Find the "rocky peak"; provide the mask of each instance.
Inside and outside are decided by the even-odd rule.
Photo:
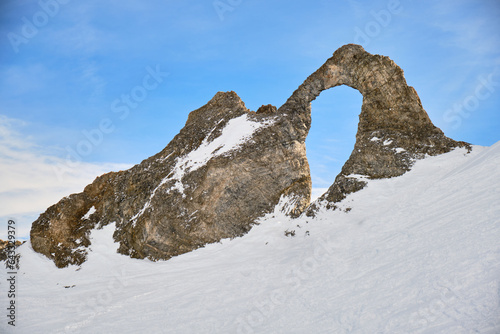
[[[245,234],[258,218],[271,211],[283,198],[293,199],[293,204],[287,207],[291,215],[299,215],[309,203],[311,184],[304,143],[298,140],[291,124],[285,122],[275,113],[257,113],[249,110],[234,92],[219,92],[204,106],[190,113],[184,127],[161,152],[126,171],[105,174],[86,187],[82,193],[72,195],[47,209],[32,225],[31,238],[33,249],[52,259],[59,268],[72,264],[80,264],[85,261],[90,242],[89,235],[92,229],[115,223],[114,239],[119,243],[118,251],[136,258],[165,259],[226,238],[231,238]]]
[[[114,240],[119,244],[118,252],[137,258],[164,259],[193,250],[206,244],[245,234],[259,217],[274,210],[279,202],[289,215],[296,216],[305,211],[311,216],[320,205],[332,208],[349,193],[363,188],[365,184],[355,175],[362,175],[367,178],[385,178],[401,175],[411,168],[414,161],[427,155],[436,155],[467,144],[449,139],[433,125],[424,109],[415,90],[407,85],[401,69],[387,57],[369,54],[360,45],[346,45],[337,50],[330,59],[307,79],[279,109],[271,105],[264,105],[255,112],[248,110],[235,92],[219,92],[205,105],[190,113],[184,127],[162,151],[128,170],[100,176],[81,193],[70,195],[48,209],[33,223],[30,236],[33,249],[52,259],[58,267],[84,263],[90,243],[89,236],[91,230],[110,224],[115,224]],[[333,184],[323,196],[309,207],[311,187],[310,173],[305,151],[305,140],[311,125],[311,103],[322,91],[340,85],[347,85],[360,91],[364,95],[354,150]]]
[[[209,122],[212,126],[224,118],[229,118],[231,113],[240,111],[249,112],[241,98],[233,91],[229,92],[217,92],[215,96],[203,107],[193,111],[188,116],[186,126],[192,123],[203,122]]]
[[[277,112],[277,108],[274,106],[270,104],[266,105],[262,105],[256,112],[258,114],[264,113],[265,114],[270,114],[275,113]]]

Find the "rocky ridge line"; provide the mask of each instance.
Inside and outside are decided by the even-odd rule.
[[[33,249],[52,259],[59,268],[72,264],[79,265],[85,261],[91,243],[89,236],[92,229],[115,223],[114,240],[119,243],[119,252],[135,258],[166,259],[226,238],[231,238],[245,234],[259,217],[272,210],[283,197],[295,198],[295,206],[289,209],[291,215],[299,215],[309,203],[311,184],[304,142],[298,140],[292,124],[284,122],[274,107],[264,106],[256,112],[249,111],[235,92],[219,92],[204,106],[190,113],[185,126],[164,150],[128,170],[100,176],[81,193],[70,195],[48,209],[33,223],[30,236]]]

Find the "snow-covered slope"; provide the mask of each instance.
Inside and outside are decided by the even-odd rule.
[[[58,269],[45,257],[32,251],[28,243],[21,247],[21,269],[18,276],[17,314],[15,330],[8,325],[4,315],[0,325],[1,333],[368,333],[500,333],[500,142],[491,147],[475,147],[470,155],[461,149],[419,161],[409,173],[393,179],[371,180],[366,188],[347,197],[340,205],[343,211],[321,212],[314,219],[303,217],[294,220],[284,217],[278,210],[264,219],[244,237],[221,242],[162,262],[132,259],[115,253],[117,245],[112,242],[113,226],[93,232],[90,259],[81,266]],[[5,270],[1,270],[2,310],[6,308]]]

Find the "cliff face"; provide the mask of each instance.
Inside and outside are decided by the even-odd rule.
[[[349,193],[361,189],[366,184],[353,175],[363,175],[369,178],[385,178],[401,175],[410,169],[415,159],[447,152],[454,147],[468,145],[448,138],[432,124],[415,90],[407,85],[401,69],[387,57],[369,54],[358,45],[346,45],[341,48],[319,69],[308,78],[279,109],[271,105],[263,106],[255,112],[249,110],[234,92],[218,93],[204,106],[190,113],[185,126],[163,151],[128,170],[100,176],[81,193],[70,195],[48,209],[32,224],[31,239],[33,249],[54,260],[58,267],[84,263],[90,241],[88,237],[91,230],[114,222],[116,227],[114,238],[120,245],[118,251],[136,258],[166,259],[228,237],[241,236],[249,230],[256,219],[273,210],[281,199],[287,202],[286,211],[294,217],[305,211],[311,216],[321,206],[332,208]],[[317,201],[309,206],[311,186],[310,175],[305,150],[305,140],[311,124],[311,103],[322,91],[340,85],[347,85],[359,90],[364,97],[354,150],[330,189]]]
[[[257,218],[274,209],[281,197],[293,199],[295,203],[288,208],[291,215],[299,215],[309,203],[311,184],[304,142],[289,122],[276,112],[276,107],[264,106],[256,112],[249,111],[234,92],[219,93],[203,107],[190,113],[185,126],[163,151],[128,170],[100,176],[81,193],[69,196],[52,206],[32,224],[31,241],[33,249],[53,259],[58,267],[64,267],[70,264],[81,264],[85,259],[90,241],[88,237],[91,230],[115,222],[116,230],[113,237],[120,243],[119,252],[138,258],[165,259],[229,237],[241,236],[248,231]]]

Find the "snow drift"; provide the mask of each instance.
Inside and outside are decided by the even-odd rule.
[[[500,333],[500,142],[490,147],[474,146],[470,154],[465,148],[417,161],[410,172],[392,179],[366,180],[368,186],[339,202],[335,211],[320,209],[314,218],[303,215],[295,219],[285,216],[279,209],[263,218],[246,236],[213,244],[162,262],[134,259],[116,253],[118,244],[112,242],[113,225],[93,231],[88,261],[79,266],[58,269],[51,260],[32,250],[29,243],[20,247],[21,261],[17,290],[18,315],[15,331],[2,320],[0,327],[2,333],[357,333]],[[6,272],[2,269],[0,281],[6,282]]]

